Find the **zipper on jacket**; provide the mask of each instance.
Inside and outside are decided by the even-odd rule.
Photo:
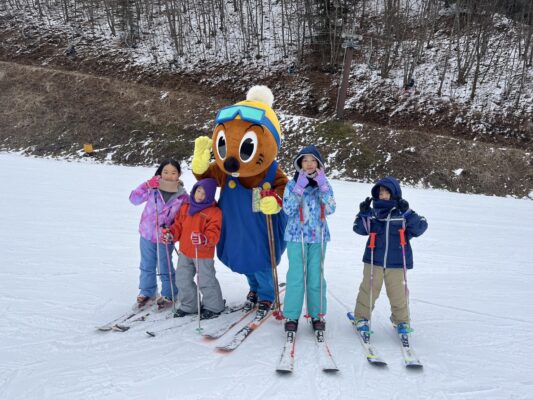
[[[389,230],[390,218],[392,211],[391,209],[391,211],[388,215],[386,221],[386,238],[385,236],[386,242],[384,257],[384,259],[383,266],[384,264],[384,269],[387,268],[388,249],[389,241]]]
[[[389,243],[389,226],[391,221],[394,220],[401,220],[403,221],[402,225],[405,229],[404,223],[405,225],[405,219],[404,217],[391,219],[392,212],[397,208],[394,207],[390,212],[387,217],[386,220],[386,242],[384,260],[384,268],[387,268],[388,249]]]

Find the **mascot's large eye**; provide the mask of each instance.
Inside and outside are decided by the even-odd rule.
[[[256,133],[252,131],[248,131],[244,136],[241,141],[239,155],[240,153],[240,158],[242,162],[246,163],[252,160],[257,150],[258,145],[258,141]]]
[[[227,152],[225,132],[222,130],[218,132],[216,142],[216,149],[220,158],[220,159],[224,160],[226,157]]]

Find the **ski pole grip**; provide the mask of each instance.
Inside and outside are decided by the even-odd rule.
[[[323,222],[325,218],[325,208],[324,204],[321,204],[321,221]]]
[[[399,229],[400,239],[400,244],[401,246],[405,246],[407,244],[405,238],[405,230],[406,229],[403,228]]]
[[[370,232],[370,239],[368,247],[372,249],[373,249],[377,246],[375,245],[376,233],[374,232]]]
[[[301,207],[300,206],[299,211],[300,223],[303,223],[304,220],[303,215],[303,208]]]

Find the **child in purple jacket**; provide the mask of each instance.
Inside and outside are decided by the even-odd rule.
[[[137,304],[140,308],[157,295],[157,273],[160,273],[162,288],[161,295],[156,301],[159,309],[170,307],[177,298],[177,288],[175,282],[175,273],[172,262],[173,244],[164,244],[160,239],[162,232],[162,227],[171,225],[182,204],[188,200],[188,196],[180,179],[181,169],[179,163],[173,159],[169,159],[162,162],[151,179],[143,183],[131,192],[129,199],[132,204],[137,205],[146,202],[139,225],[141,258],[140,265],[139,294],[137,298]]]

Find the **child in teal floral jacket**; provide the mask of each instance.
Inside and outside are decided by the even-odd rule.
[[[330,235],[326,221],[325,216],[334,213],[336,205],[332,189],[325,175],[322,158],[317,148],[311,145],[302,149],[294,160],[296,172],[293,180],[289,181],[284,192],[283,209],[289,218],[286,228],[284,238],[287,243],[289,266],[286,282],[286,292],[283,313],[286,319],[285,326],[285,331],[296,331],[303,305],[304,297],[307,296],[307,311],[312,320],[313,330],[325,330],[325,322],[322,317],[326,314],[326,283],[323,276],[323,261],[325,254],[326,244],[330,239]]]

